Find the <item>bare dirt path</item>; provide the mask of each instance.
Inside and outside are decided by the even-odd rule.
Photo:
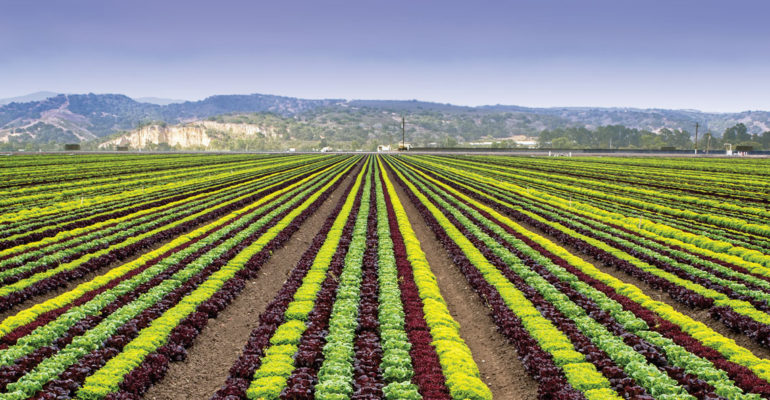
[[[249,282],[237,298],[201,331],[194,344],[188,351],[187,359],[182,362],[171,363],[167,374],[164,379],[149,389],[143,398],[154,400],[208,399],[218,390],[228,377],[230,368],[239,356],[251,332],[258,324],[258,317],[281,288],[287,277],[324,223],[350,182],[354,179],[360,168],[360,163],[312,215],[304,222],[302,226],[281,249],[275,251],[269,260],[262,266],[260,275]]]
[[[482,380],[488,385],[495,399],[525,400],[537,398],[538,385],[527,373],[517,356],[514,346],[508,343],[505,337],[498,332],[487,308],[469,285],[467,281],[432,232],[400,186],[394,185],[432,270],[436,276],[439,287],[451,314],[459,322],[461,337],[466,341],[479,368]]]

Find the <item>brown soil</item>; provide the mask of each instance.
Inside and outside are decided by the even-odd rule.
[[[590,263],[603,272],[613,276],[627,283],[633,284],[641,290],[647,295],[655,300],[663,302],[669,305],[679,312],[690,317],[696,321],[704,323],[712,329],[722,335],[733,340],[739,345],[747,349],[760,358],[770,359],[770,349],[761,346],[746,336],[742,334],[734,332],[729,329],[719,321],[711,317],[708,310],[700,310],[694,309],[680,303],[674,299],[666,292],[662,290],[655,289],[646,283],[629,274],[606,265],[592,257],[579,252],[574,248],[558,241],[553,237],[534,227],[527,224],[519,223],[525,228],[558,244],[573,254]]]
[[[187,359],[183,362],[171,363],[167,374],[164,379],[149,389],[143,398],[153,400],[208,399],[224,384],[229,374],[229,370],[240,355],[251,333],[258,325],[258,317],[281,288],[287,277],[324,223],[350,182],[357,174],[360,166],[355,168],[314,213],[304,222],[302,226],[282,248],[274,252],[272,256],[262,267],[260,276],[250,281],[236,299],[201,331],[194,344],[188,351]]]
[[[466,279],[449,257],[445,249],[435,238],[434,234],[425,223],[421,215],[400,187],[394,185],[432,270],[436,276],[439,287],[451,314],[460,325],[460,336],[466,341],[479,368],[482,380],[488,385],[495,399],[503,399],[520,400],[537,398],[538,385],[527,373],[517,356],[514,346],[508,343],[507,339],[498,332],[486,306],[468,284]]]

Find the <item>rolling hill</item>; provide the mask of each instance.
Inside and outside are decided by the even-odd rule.
[[[711,131],[717,136],[728,127],[740,122],[746,125],[750,133],[770,131],[770,111],[749,111],[738,113],[708,113],[692,110],[570,107],[564,108],[536,108],[500,105],[472,107],[408,100],[351,100],[333,99],[313,100],[260,94],[212,96],[200,101],[188,101],[163,105],[137,101],[123,94],[85,94],[61,94],[31,101],[14,101],[0,106],[0,144],[7,148],[45,146],[76,142],[104,142],[152,124],[161,125],[202,126],[202,122],[212,117],[266,112],[270,117],[245,117],[257,118],[262,130],[283,132],[272,140],[318,140],[326,138],[364,143],[388,139],[399,134],[398,120],[402,114],[407,116],[410,140],[418,144],[440,143],[450,137],[463,141],[471,141],[483,138],[505,138],[519,135],[536,136],[543,130],[576,127],[594,128],[599,126],[618,125],[657,132],[663,128],[693,131],[696,122],[700,123],[702,132]],[[225,146],[243,138],[210,128],[202,129],[215,136],[213,141]]]

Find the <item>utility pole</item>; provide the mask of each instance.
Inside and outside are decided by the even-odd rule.
[[[698,147],[698,134],[699,124],[700,123],[696,122],[695,127],[695,142],[694,147],[695,149],[694,154],[697,155]]]
[[[709,153],[711,137],[712,136],[710,132],[707,133],[708,137],[706,150],[706,154],[708,154]]]
[[[402,124],[401,128],[402,132],[402,146],[405,146],[405,118],[402,114]]]

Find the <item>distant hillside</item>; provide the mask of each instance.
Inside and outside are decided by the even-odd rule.
[[[251,95],[237,95],[213,96],[200,101],[177,103],[162,105],[138,102],[126,96],[117,94],[87,94],[83,95],[60,95],[42,100],[22,103],[12,103],[0,106],[0,143],[61,143],[75,141],[86,141],[133,129],[140,125],[155,121],[174,123],[189,121],[226,113],[239,112],[270,112],[282,115],[291,115],[319,107],[338,103],[340,100],[310,100],[257,94]]]
[[[0,99],[0,105],[8,104],[14,102],[22,103],[25,102],[30,102],[43,100],[47,98],[56,96],[58,93],[46,91],[37,92],[22,96],[14,97],[10,98]]]
[[[80,95],[59,95],[33,101],[14,102],[0,106],[0,146],[6,148],[26,147],[31,148],[51,146],[71,142],[102,142],[101,138],[131,131],[154,122],[173,125],[191,123],[226,114],[269,113],[279,117],[277,129],[293,129],[282,139],[319,140],[324,138],[361,143],[388,140],[400,134],[398,123],[402,113],[407,117],[407,132],[410,141],[420,145],[455,141],[466,142],[488,138],[506,138],[519,135],[537,136],[541,131],[568,128],[595,128],[600,126],[623,125],[629,128],[657,132],[664,128],[694,132],[695,122],[701,123],[701,132],[711,132],[718,136],[727,128],[740,122],[745,124],[750,134],[770,131],[770,111],[749,111],[738,113],[707,113],[691,110],[636,109],[622,108],[534,108],[501,105],[472,107],[408,100],[312,100],[259,94],[245,95],[217,95],[198,101],[188,101],[163,105],[137,101],[121,94],[84,94]],[[224,136],[213,141],[229,141]]]

